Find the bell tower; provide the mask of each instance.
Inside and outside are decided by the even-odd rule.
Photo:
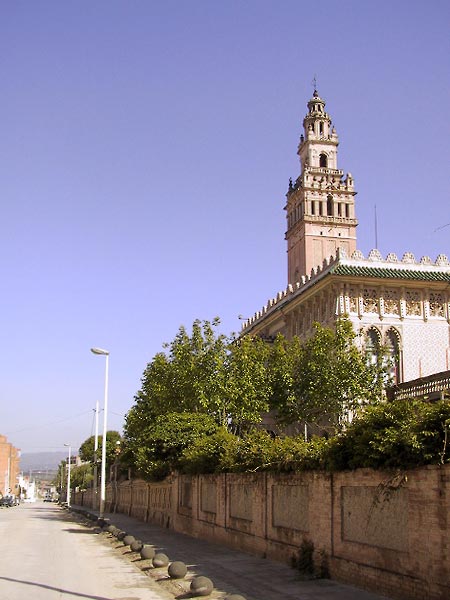
[[[338,136],[329,116],[325,111],[325,103],[316,90],[307,105],[308,111],[303,121],[304,132],[301,136],[298,150],[301,166],[301,172],[294,184],[290,179],[285,209],[287,214],[287,229],[285,237],[288,245],[288,284],[295,284],[304,275],[310,275],[312,269],[322,264],[324,259],[335,256],[338,248],[346,251],[349,256],[356,250],[356,226],[354,199],[355,195],[353,178],[349,172],[344,179],[344,172],[338,168],[337,158]]]

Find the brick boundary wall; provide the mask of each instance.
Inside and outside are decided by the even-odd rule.
[[[192,536],[227,545],[256,555],[290,563],[305,539],[314,543],[314,559],[318,565],[326,562],[331,578],[401,600],[448,600],[450,596],[450,465],[432,466],[401,472],[384,472],[367,469],[336,473],[312,472],[284,475],[276,475],[268,473],[204,475],[195,476],[175,475],[160,483],[147,483],[136,479],[107,486],[106,509],[110,512],[121,512]],[[74,503],[92,506],[92,492],[75,493]]]

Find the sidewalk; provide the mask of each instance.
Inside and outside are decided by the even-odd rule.
[[[241,594],[247,600],[389,600],[385,597],[327,579],[315,580],[302,580],[299,572],[284,564],[257,557],[156,526],[119,513],[105,513],[105,519],[143,542],[154,546],[156,550],[165,553],[171,561],[183,561],[188,567],[187,580],[196,575],[203,575],[212,580],[215,590],[208,598],[214,599],[224,598],[226,594]],[[167,570],[155,569],[145,567],[145,572],[162,584],[167,581]],[[190,594],[182,593],[190,588],[186,581],[184,588],[178,587],[179,594],[175,593],[173,598],[191,598]],[[98,512],[80,507],[72,506],[74,511],[85,511],[98,516]],[[138,555],[128,556],[139,568]]]

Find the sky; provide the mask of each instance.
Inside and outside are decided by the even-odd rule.
[[[276,0],[75,0],[0,1],[0,264],[1,270],[0,433],[23,452],[61,451],[67,443],[75,449],[94,432],[94,406],[104,401],[105,357],[90,353],[91,346],[109,350],[108,429],[121,430],[126,412],[131,408],[146,364],[174,338],[181,324],[189,328],[195,319],[210,320],[219,315],[223,334],[241,330],[239,315],[249,317],[287,285],[284,201],[289,179],[300,175],[297,147],[314,80],[340,137],[338,166],[355,178],[358,247],[366,256],[375,245],[375,210],[376,206],[379,252],[436,257],[442,252],[450,257],[449,156],[450,3],[446,1]]]

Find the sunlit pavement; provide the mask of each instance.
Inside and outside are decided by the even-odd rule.
[[[29,598],[36,600],[72,600],[76,599],[101,600],[173,600],[173,596],[166,593],[151,578],[140,572],[130,563],[114,553],[91,528],[84,526],[79,520],[58,506],[46,503],[34,503],[0,510],[0,538],[2,542],[2,554],[0,562],[0,600],[22,600]]]
[[[209,598],[222,598],[227,594],[240,594],[248,600],[386,600],[386,597],[326,579],[302,581],[298,572],[284,564],[254,556],[174,532],[168,529],[145,523],[128,516],[117,513],[104,515],[113,524],[144,542],[153,545],[158,550],[165,553],[171,561],[182,561],[189,566],[189,576],[202,575],[211,579],[216,589]],[[162,582],[161,574],[158,570],[154,575]],[[117,544],[111,540],[110,545],[118,551]],[[191,596],[181,595],[171,597],[186,598]],[[131,559],[131,553],[126,553],[124,558],[128,555]],[[140,563],[133,559],[136,566]],[[100,534],[107,539],[107,534]],[[153,576],[150,569],[148,575]]]

